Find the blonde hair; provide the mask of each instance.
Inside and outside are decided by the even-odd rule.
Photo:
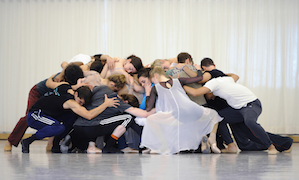
[[[153,70],[155,66],[156,68],[157,66],[162,67],[162,63],[163,64],[161,60],[164,60],[162,59],[157,59],[151,64],[150,68],[151,67]]]
[[[115,83],[115,87],[117,88],[121,88],[120,89],[124,87],[126,83],[126,79],[124,75],[122,74],[112,74],[114,75],[110,75],[108,78],[108,80],[113,82]]]
[[[165,72],[161,66],[155,66],[150,72],[150,77],[151,79],[154,75],[155,74],[162,75],[166,77],[166,73]]]

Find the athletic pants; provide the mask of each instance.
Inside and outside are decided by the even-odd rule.
[[[237,144],[240,150],[245,151],[254,151],[267,150],[268,148],[255,136],[245,124],[246,123],[238,123],[234,124],[229,125],[232,131],[232,133]],[[293,142],[293,139],[289,137],[285,137],[267,132],[266,132],[276,149],[281,152],[290,148]]]
[[[28,112],[33,105],[41,96],[41,95],[38,91],[36,86],[37,85],[33,86],[29,93],[27,107],[26,111],[26,115],[23,117],[21,117],[13,130],[8,138],[8,141],[13,145],[16,147],[17,147],[22,138],[28,127],[27,122],[27,116]]]
[[[244,123],[250,130],[253,134],[264,146],[268,148],[272,143],[268,135],[265,131],[261,126],[261,125],[257,123],[257,120],[262,111],[262,109],[260,101],[258,99],[254,101],[247,104],[247,106],[240,109],[233,109],[232,107],[228,107],[218,111],[219,115],[224,118],[222,122],[219,123],[219,127],[218,130],[226,144],[229,144],[233,142],[232,138],[228,129],[227,124],[233,124],[240,123],[244,122]]]
[[[42,139],[46,137],[50,137],[58,135],[64,132],[65,130],[65,126],[55,119],[53,117],[45,115],[40,109],[39,111],[29,112],[27,116],[27,122],[28,126],[32,128],[37,130],[37,132],[35,134],[37,138],[38,139]]]
[[[96,138],[100,136],[111,135],[117,126],[121,125],[125,127],[126,129],[131,126],[131,125],[134,121],[132,116],[129,114],[122,114],[124,115],[119,115],[109,118],[101,120],[99,125],[91,126],[80,126],[74,125],[74,130],[70,133],[72,141],[73,147],[73,148],[76,147],[82,150],[86,150],[88,146],[89,141],[94,141],[95,143]],[[141,133],[141,129],[139,132]]]

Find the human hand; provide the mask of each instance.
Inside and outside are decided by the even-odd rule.
[[[105,94],[105,102],[103,102],[107,104],[107,107],[113,107],[117,108],[117,106],[121,105],[119,103],[119,99],[118,101],[116,97],[110,98],[107,97],[107,94]]]
[[[147,95],[149,95],[151,91],[151,83],[146,83],[148,84],[144,84],[144,86],[143,86]]]
[[[63,82],[64,80],[64,75],[63,77],[62,73],[59,74],[55,77],[53,81],[56,82]]]
[[[149,114],[147,115],[151,115],[156,113],[156,111],[154,107],[152,110],[148,112]]]
[[[200,66],[201,65],[195,64],[194,63],[194,67],[198,70],[202,70]]]
[[[182,69],[184,65],[185,66],[186,65],[182,63],[178,63],[175,67],[178,69]]]
[[[108,56],[106,62],[109,70],[111,70],[115,68],[115,60],[113,58],[109,57]]]

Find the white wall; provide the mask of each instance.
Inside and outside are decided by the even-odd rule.
[[[124,58],[132,53],[143,59],[144,64],[151,63],[154,59],[175,57],[179,53],[183,51],[189,52],[198,64],[203,57],[211,57],[221,71],[239,74],[240,78],[239,82],[253,90],[262,102],[263,106],[263,112],[259,121],[267,131],[286,134],[298,134],[299,128],[297,101],[299,103],[299,73],[298,56],[299,44],[298,40],[299,28],[298,0],[261,0],[257,1],[235,0],[114,0],[108,1],[84,0],[0,0],[0,55],[1,65],[0,69],[2,73],[0,95],[1,99],[0,110],[0,132],[11,132],[14,126],[21,116],[25,114],[28,93],[32,86],[60,70],[60,63],[71,59],[74,55],[82,53],[91,55],[101,53]]]

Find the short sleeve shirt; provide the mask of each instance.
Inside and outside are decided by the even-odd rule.
[[[248,103],[253,101],[257,99],[257,98],[253,93],[253,92],[246,87],[240,84],[236,83],[235,82],[233,78],[226,76],[228,77],[222,77],[214,78],[207,82],[204,86],[205,87],[209,89],[215,96],[218,96],[226,100],[228,104],[232,107],[236,109],[240,109],[243,107],[245,107]]]
[[[88,110],[94,109],[104,103],[105,99],[105,95],[106,93],[108,98],[117,97],[117,98],[120,102],[118,103],[120,104],[117,108],[111,107],[106,108],[104,111],[94,118],[90,120],[88,120],[82,117],[78,117],[74,125],[81,126],[94,126],[98,125],[101,120],[109,118],[113,116],[120,115],[125,113],[124,111],[132,106],[123,102],[117,95],[117,93],[112,91],[109,87],[105,85],[100,85],[102,86],[96,86],[92,91],[93,93],[92,100],[91,104],[87,105],[86,108]]]

